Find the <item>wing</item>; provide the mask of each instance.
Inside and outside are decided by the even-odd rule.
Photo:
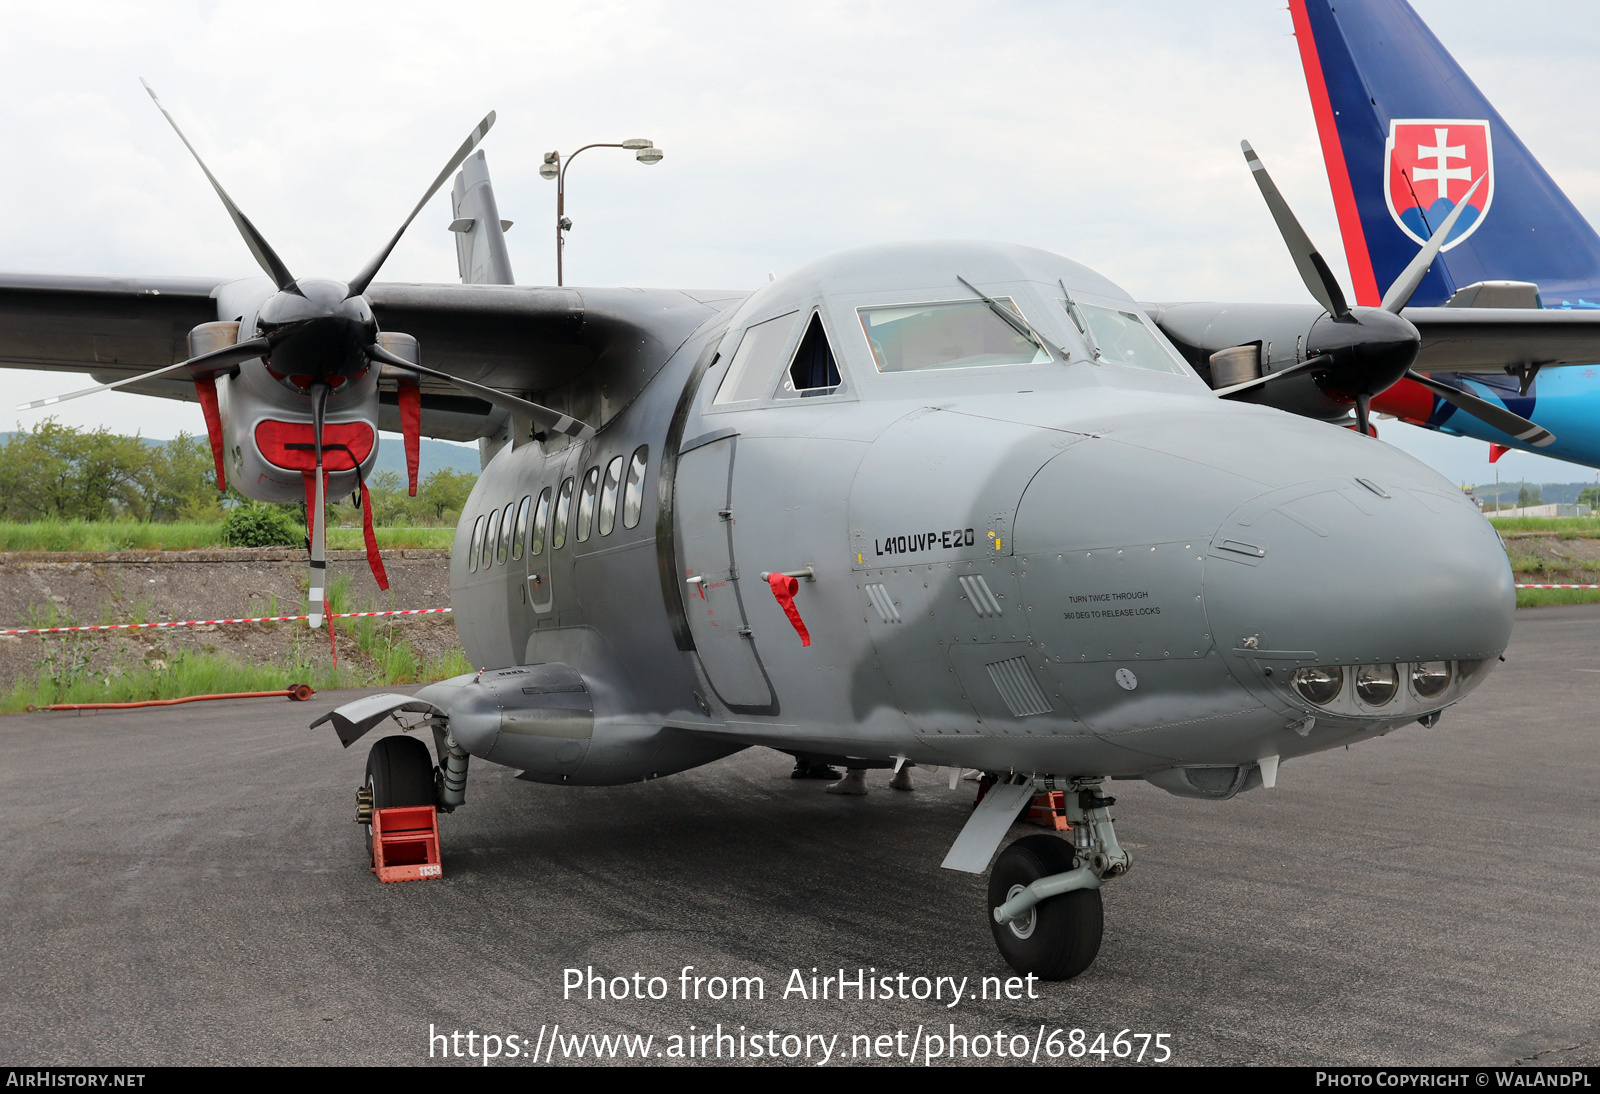
[[[1415,325],[1423,338],[1415,366],[1421,372],[1500,372],[1526,365],[1554,366],[1600,364],[1600,310],[1579,310],[1520,308],[1419,307],[1404,309],[1401,314]]]
[[[543,396],[603,379],[612,397],[643,383],[698,326],[744,297],[743,292],[379,283],[367,290],[381,328],[417,336],[426,365],[469,380],[515,393]],[[219,319],[216,293],[228,280],[211,278],[129,278],[0,274],[0,366],[85,373],[105,383],[186,360],[189,329]],[[461,441],[496,434],[506,414],[439,381],[423,380],[423,433]],[[153,380],[126,388],[138,394],[192,401],[197,397],[188,380]],[[394,393],[383,392],[379,428],[400,429]]]

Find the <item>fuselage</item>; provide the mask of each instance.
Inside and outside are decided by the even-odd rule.
[[[503,449],[485,469],[460,520],[451,562],[456,623],[473,664],[490,671],[559,663],[580,674],[595,707],[590,737],[492,731],[462,742],[470,752],[547,781],[614,783],[667,774],[751,743],[825,755],[1068,775],[1144,776],[1180,768],[1226,779],[1266,756],[1288,758],[1389,731],[1459,700],[1507,645],[1514,599],[1509,568],[1495,533],[1460,492],[1410,456],[1336,426],[1214,397],[1123,291],[1079,264],[1024,247],[942,243],[871,248],[828,258],[773,282],[697,329],[590,441],[552,449],[534,441]],[[1067,360],[1012,336],[957,276],[1012,308]],[[802,574],[794,601],[811,639],[804,646],[763,574]]]

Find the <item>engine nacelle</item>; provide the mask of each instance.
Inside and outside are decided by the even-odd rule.
[[[243,495],[262,502],[294,503],[305,501],[316,458],[311,395],[297,391],[272,373],[264,359],[241,362],[235,375],[215,378],[215,420],[210,406],[207,415],[215,446],[220,440],[221,460],[228,479]],[[322,445],[328,499],[354,493],[370,474],[378,453],[379,368],[374,367],[355,377],[337,377],[326,399]],[[238,342],[239,322],[214,322],[195,327],[189,334],[190,356],[197,356]],[[382,341],[396,343],[390,350],[409,357],[415,353],[415,340],[403,335],[379,335]],[[209,397],[202,382],[202,402]]]

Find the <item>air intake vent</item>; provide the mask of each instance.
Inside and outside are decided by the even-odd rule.
[[[1008,708],[1015,717],[1022,717],[1051,712],[1052,708],[1038,684],[1025,657],[1019,656],[987,665],[987,670]]]
[[[883,584],[869,583],[865,587],[868,596],[881,619],[885,623],[902,623],[902,618],[892,598]]]
[[[993,618],[1003,615],[1003,609],[981,574],[959,577],[959,583],[966,597],[980,618]]]

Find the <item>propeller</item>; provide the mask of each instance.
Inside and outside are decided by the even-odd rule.
[[[256,225],[237,206],[147,82],[140,82],[209,181],[250,252],[277,289],[257,310],[255,337],[163,368],[22,406],[28,410],[153,379],[182,375],[203,379],[224,373],[236,374],[243,363],[259,357],[283,386],[310,400],[315,464],[315,488],[308,491],[315,508],[309,515],[311,627],[320,627],[325,610],[325,542],[324,425],[330,396],[346,381],[363,376],[375,363],[393,365],[438,379],[556,431],[580,438],[593,435],[593,428],[569,416],[509,394],[401,359],[378,345],[378,324],[365,293],[409,226],[483,139],[495,122],[495,112],[488,113],[470,133],[388,241],[348,283],[316,279],[296,279]]]
[[[1310,240],[1248,141],[1241,141],[1241,149],[1307,290],[1330,313],[1314,325],[1306,341],[1306,362],[1217,391],[1222,397],[1276,380],[1313,371],[1325,374],[1321,384],[1331,391],[1354,397],[1358,431],[1370,433],[1370,399],[1404,378],[1416,381],[1459,409],[1512,436],[1538,447],[1556,440],[1549,431],[1493,403],[1426,377],[1412,368],[1422,338],[1415,327],[1401,315],[1483,180],[1481,175],[1386,292],[1379,308],[1350,307],[1334,274]]]

